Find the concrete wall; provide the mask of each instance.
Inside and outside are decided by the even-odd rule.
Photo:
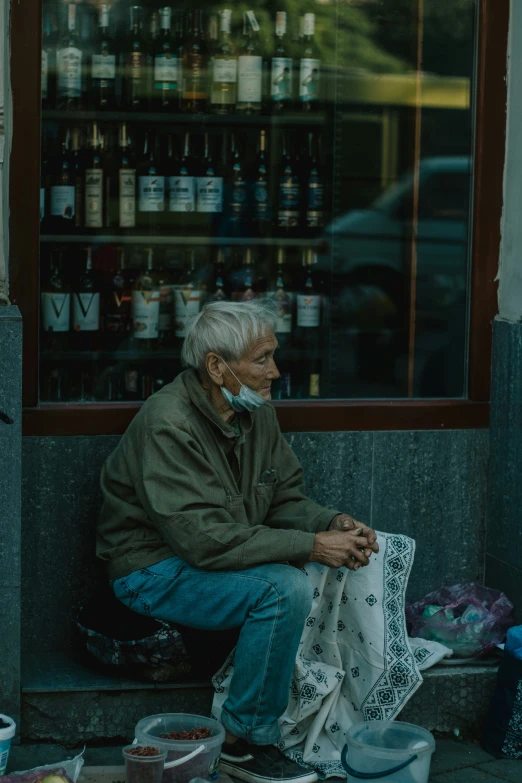
[[[444,583],[482,579],[483,571],[488,430],[463,431],[302,433],[287,436],[304,468],[309,494],[319,502],[345,510],[379,530],[403,532],[417,539],[417,555],[408,592],[413,600]],[[94,557],[95,525],[100,503],[98,481],[101,464],[119,440],[114,436],[29,437],[23,438],[23,517],[22,562],[23,648],[26,652],[68,650],[74,646],[72,621],[80,604],[89,595],[100,576]]]
[[[0,0],[0,40],[1,44],[0,55],[0,306],[8,303],[8,272],[7,268],[8,250],[8,183],[9,179],[8,162],[8,154],[10,134],[10,109],[9,66],[9,0]]]

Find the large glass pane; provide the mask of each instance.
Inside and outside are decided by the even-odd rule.
[[[475,0],[298,0],[164,5],[156,0],[62,2],[43,0],[40,357],[40,399],[51,402],[144,400],[181,372],[180,352],[188,319],[209,300],[269,297],[278,305],[278,361],[282,375],[274,396],[281,399],[336,398],[463,397],[466,392],[466,372]]]

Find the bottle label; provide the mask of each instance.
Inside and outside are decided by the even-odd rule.
[[[50,212],[51,216],[57,217],[61,217],[70,221],[75,215],[75,185],[51,186]]]
[[[171,331],[173,322],[173,300],[174,302],[172,286],[169,284],[160,285],[160,298],[159,321],[159,332]]]
[[[324,212],[321,210],[307,210],[306,221],[307,227],[312,228],[318,228],[324,226]]]
[[[241,291],[232,293],[232,301],[239,302],[246,302],[254,300],[256,298],[256,294],[251,286],[247,284],[246,290]]]
[[[58,92],[61,97],[73,99],[72,98],[81,98],[82,55],[82,51],[75,47],[67,47],[57,52],[58,88]]]
[[[320,374],[310,374],[309,385],[309,397],[320,397]]]
[[[291,58],[273,57],[271,67],[271,96],[273,101],[291,100],[293,92],[292,87],[292,80],[293,62]]]
[[[45,188],[40,188],[40,221],[42,221],[45,216]]]
[[[91,70],[91,75],[93,79],[108,80],[115,80],[116,76],[116,59],[115,55],[105,54],[92,55]]]
[[[120,169],[119,174],[119,224],[121,228],[130,228],[135,227],[136,221],[135,212],[136,214],[136,174],[135,170],[124,169]]]
[[[268,194],[268,186],[267,182],[256,182],[254,188],[254,218],[259,220],[268,219],[270,214]]]
[[[99,169],[87,169],[85,172],[85,227],[90,228],[101,228],[103,225],[103,172]]]
[[[201,305],[201,291],[182,286],[174,286],[175,336],[183,338],[186,336],[186,329],[188,320],[199,312]]]
[[[319,97],[320,61],[321,60],[310,58],[302,58],[300,63],[299,95],[301,101],[316,101]]]
[[[315,31],[315,13],[305,13],[303,21],[303,34],[306,36],[313,36]]]
[[[240,218],[245,216],[248,207],[247,196],[247,189],[246,182],[244,181],[232,184],[230,207],[230,213],[233,218]]]
[[[238,58],[238,102],[243,103],[261,103],[262,89],[262,56],[244,55]]]
[[[100,295],[98,292],[94,293],[75,293],[73,297],[73,325],[74,331],[97,331],[99,328],[100,306]]]
[[[70,325],[70,293],[41,292],[41,299],[43,326],[45,331],[60,332],[65,332],[69,331]]]
[[[312,182],[314,181],[308,183],[308,209],[315,210],[321,210],[324,206],[324,186],[322,182]]]
[[[237,79],[237,58],[231,58],[215,57],[213,60],[213,83],[236,83]]]
[[[158,338],[160,297],[159,290],[154,290],[138,291],[132,290],[132,297],[133,331],[136,339]]]
[[[184,71],[183,75],[184,81],[183,97],[187,100],[204,100],[207,98],[206,79],[206,59],[203,55],[197,54],[188,54],[184,60]]]
[[[154,65],[154,88],[158,90],[170,90],[174,91],[178,88],[179,70],[179,59],[173,54],[168,53],[156,55]]]
[[[284,290],[281,286],[274,292],[269,295],[269,299],[273,301],[275,305],[276,322],[274,331],[280,334],[282,333],[287,334],[292,332],[292,326],[293,294]]]
[[[139,51],[133,51],[128,54],[126,58],[127,70],[128,77],[132,80],[140,81],[144,74],[144,70],[146,66],[146,59],[144,54]]]
[[[48,54],[46,50],[42,50],[41,75],[41,95],[42,99],[47,99],[48,95]]]
[[[164,210],[165,192],[165,178],[156,176],[141,176],[139,179],[139,212],[160,212]]]
[[[300,193],[299,181],[298,181],[297,177],[292,176],[283,180],[280,185],[280,207],[283,209],[295,209],[299,207]]]
[[[177,177],[169,177],[167,181],[167,185],[169,196],[169,211],[174,212],[194,212],[196,208],[196,186],[194,177],[186,176],[181,176]]]
[[[314,294],[297,294],[297,327],[318,327],[320,324],[321,300],[321,296]]]
[[[223,178],[210,176],[208,177],[199,177],[196,179],[197,195],[197,211],[208,213],[220,213],[223,209]]]

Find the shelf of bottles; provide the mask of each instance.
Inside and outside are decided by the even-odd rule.
[[[188,320],[207,302],[220,300],[247,301],[257,296],[275,300],[281,376],[274,397],[282,399],[325,397],[328,338],[328,296],[325,264],[320,263],[321,237],[331,212],[329,196],[333,168],[328,107],[320,101],[321,63],[314,46],[315,15],[308,12],[294,18],[274,5],[271,54],[262,51],[255,8],[238,13],[233,7],[177,8],[148,1],[136,6],[124,0],[112,3],[43,2],[42,102],[40,399],[47,402],[140,401],[170,382],[181,369],[180,356]]]

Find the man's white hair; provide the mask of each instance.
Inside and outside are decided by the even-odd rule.
[[[191,319],[186,328],[186,334],[181,354],[181,361],[184,366],[195,368],[201,372],[205,372],[205,359],[209,352],[216,352],[227,362],[238,361],[248,353],[253,343],[275,329],[276,321],[273,306],[268,301],[253,300],[249,302],[240,303],[224,301],[207,303],[198,314]]]

